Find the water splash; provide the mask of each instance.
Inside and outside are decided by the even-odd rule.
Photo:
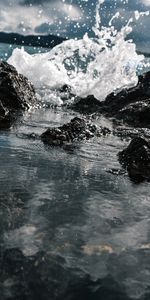
[[[56,89],[65,84],[71,86],[73,93],[83,97],[92,94],[101,101],[104,100],[107,95],[113,91],[117,92],[124,88],[129,88],[136,85],[138,81],[137,72],[137,68],[141,68],[144,57],[145,56],[136,54],[136,46],[132,40],[127,40],[127,36],[132,30],[131,23],[135,20],[131,18],[126,25],[119,31],[116,30],[112,24],[114,19],[119,17],[119,13],[116,13],[109,22],[108,27],[101,26],[101,20],[99,11],[104,0],[99,0],[96,7],[96,17],[95,26],[92,28],[95,35],[93,39],[89,38],[87,33],[81,40],[70,39],[57,46],[47,53],[43,54],[30,55],[23,50],[25,49],[15,49],[8,62],[14,65],[17,69],[17,70],[25,75],[32,81],[36,88],[45,90]],[[142,14],[136,11],[134,17],[137,21]]]

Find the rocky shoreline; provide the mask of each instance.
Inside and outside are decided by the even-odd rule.
[[[130,139],[129,146],[125,149],[118,153],[118,158],[121,165],[128,172],[129,176],[133,181],[138,182],[145,180],[150,181],[150,71],[138,77],[139,79],[137,86],[132,88],[123,90],[117,94],[113,93],[107,96],[103,102],[99,102],[92,94],[85,98],[75,97],[73,104],[68,104],[64,97],[64,92],[67,96],[67,100],[72,97],[70,86],[69,88],[66,84],[60,91],[65,107],[79,113],[81,117],[75,117],[69,122],[56,128],[47,128],[45,132],[42,133],[40,137],[43,142],[51,146],[59,146],[64,147],[67,143],[71,144],[83,140],[89,139],[95,136],[99,137],[111,134],[116,135],[123,139],[128,138]],[[35,91],[33,86],[26,77],[18,73],[14,67],[5,62],[0,62],[0,130],[8,130],[23,113],[31,107],[35,107],[37,102]],[[112,120],[113,128],[108,128],[101,126],[97,126],[95,123],[95,119],[101,116],[104,116]]]

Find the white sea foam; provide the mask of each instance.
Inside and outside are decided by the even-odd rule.
[[[30,55],[22,49],[15,49],[8,62],[14,65],[20,73],[22,73],[28,77],[33,83],[37,89],[45,89],[46,91],[58,88],[64,84],[67,84],[71,86],[73,93],[80,96],[85,96],[92,94],[101,101],[104,100],[107,95],[113,91],[117,92],[123,88],[128,88],[136,85],[138,81],[137,72],[137,67],[139,69],[144,58],[143,55],[138,55],[136,52],[136,45],[131,40],[127,40],[127,36],[132,30],[131,24],[134,20],[130,19],[127,25],[123,27],[120,31],[115,30],[112,24],[114,19],[120,17],[118,12],[110,21],[108,27],[102,27],[99,11],[100,6],[105,0],[99,0],[96,9],[96,21],[92,31],[95,33],[95,38],[91,39],[86,33],[83,38],[79,40],[68,40],[57,46],[50,51],[44,54]],[[137,21],[141,14],[136,11],[134,17]]]

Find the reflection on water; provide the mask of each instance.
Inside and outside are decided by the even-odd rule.
[[[26,138],[32,132],[39,134],[49,125],[57,126],[66,122],[73,117],[70,112],[45,110],[41,109],[41,111],[31,112],[24,117],[21,127],[16,125],[10,132],[2,132],[0,136],[0,156],[1,162],[0,185],[0,288],[1,292],[0,300],[11,299],[42,299],[66,299],[72,300],[79,299],[112,299],[116,300],[133,299],[146,299],[150,284],[150,235],[149,231],[150,209],[150,186],[148,182],[137,185],[132,183],[125,174],[117,176],[106,171],[112,168],[120,168],[116,155],[123,146],[123,142],[116,137],[96,138],[76,145],[71,151],[57,148],[45,147],[38,138]]]

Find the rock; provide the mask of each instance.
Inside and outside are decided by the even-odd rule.
[[[2,102],[0,100],[0,117],[3,117],[1,118],[5,117],[6,113],[7,113],[4,107],[3,106]]]
[[[127,148],[120,152],[119,151],[118,157],[119,155],[119,161],[123,164],[127,166],[133,162],[136,163],[143,162],[145,163],[150,162],[150,141],[147,141],[147,140],[140,137],[136,137],[138,138],[133,138]]]
[[[150,139],[150,130],[149,128],[127,127],[118,127],[118,126],[112,131],[113,135],[120,137],[121,139],[125,139],[129,140],[129,138],[142,137],[148,139]]]
[[[15,113],[21,111],[25,110],[32,106],[36,103],[36,98],[34,88],[27,78],[17,72],[15,68],[7,63],[8,62],[0,62],[0,128],[10,127],[15,118],[14,117]]]
[[[2,103],[0,100],[0,129],[6,129],[10,128],[13,117],[14,116],[10,116],[9,114],[9,111],[4,108]]]
[[[80,118],[76,117],[66,124],[57,128],[50,128],[45,131],[41,136],[42,141],[45,143],[50,145],[61,146],[67,143],[78,141],[91,138],[95,135],[99,136],[108,134],[111,131],[107,128],[103,127],[97,128],[97,126]]]
[[[107,96],[107,97],[103,103],[102,107],[101,112],[105,114],[106,116],[115,118],[124,122],[131,125],[142,127],[150,127],[150,72],[148,72],[143,75],[139,76],[139,81],[137,86],[132,88],[128,89],[122,91],[116,95],[113,93]]]
[[[118,112],[116,116],[118,118],[116,119],[121,119],[125,121],[128,124],[136,126],[147,127],[149,128],[150,126],[150,99],[145,99],[147,100],[138,101],[134,103],[132,103],[126,106]]]
[[[81,113],[88,114],[94,113],[100,111],[101,106],[102,108],[102,103],[98,100],[92,95],[90,95],[84,98],[76,97],[74,103],[68,108],[70,108]]]
[[[62,93],[67,92],[67,93],[71,93],[71,86],[70,86],[66,84],[65,84],[58,90]]]
[[[59,94],[58,94],[61,99],[64,103],[64,106],[68,106],[69,105],[65,102],[68,102],[68,99],[70,102],[70,100],[75,98],[76,97],[75,94],[73,94],[71,86],[70,86],[66,84],[65,83],[62,87],[57,90],[58,93],[59,91]]]
[[[118,153],[119,160],[123,167],[127,168],[128,173],[130,177],[133,181],[138,182],[142,181],[146,179],[149,180],[150,178],[150,140],[147,140],[143,138],[137,137],[138,138],[133,138],[127,148],[122,151]]]
[[[139,76],[139,80],[137,86],[132,88],[123,90],[117,94],[113,93],[107,96],[105,100],[101,102],[96,99],[93,95],[89,95],[89,96],[85,98],[75,97],[74,103],[68,107],[72,109],[81,113],[88,114],[98,113],[99,114],[103,114],[107,117],[111,117],[115,120],[121,121],[125,123],[133,126],[144,127],[150,128],[150,72],[148,72],[143,75]]]

